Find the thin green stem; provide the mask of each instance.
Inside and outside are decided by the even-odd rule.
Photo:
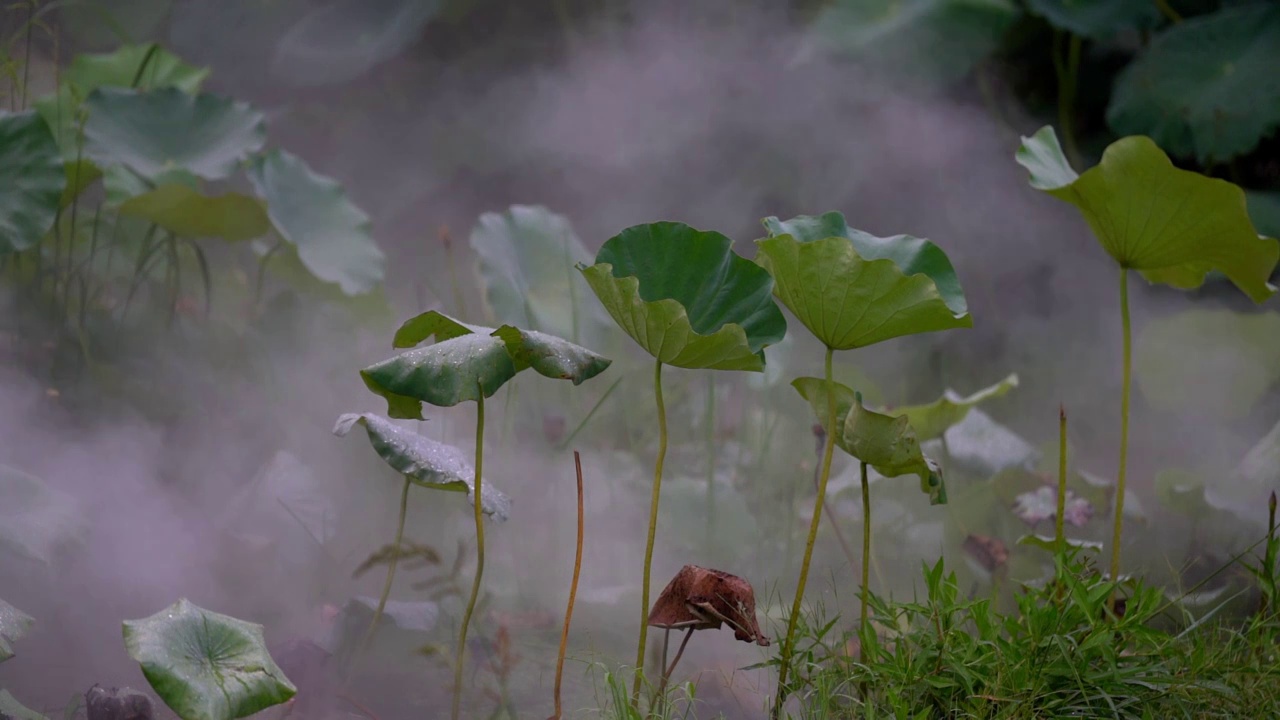
[[[1120,287],[1120,298],[1123,339],[1122,362],[1121,418],[1119,462],[1114,509],[1114,524],[1111,553],[1110,574],[1111,581],[1115,584],[1119,582],[1121,546],[1126,479],[1130,408],[1131,374],[1131,326],[1128,295],[1128,268],[1121,266]],[[1108,609],[1114,612],[1115,596],[1113,593],[1108,600]]]
[[[642,601],[639,636],[632,693],[632,706],[637,709],[642,682],[647,636],[650,590],[651,565],[655,541],[663,468],[668,442],[667,423],[661,382],[662,364],[661,360],[656,360],[654,372],[654,389],[659,429],[659,446],[652,489],[650,513],[642,580]]]
[[[1064,149],[1070,161],[1074,164],[1079,164],[1079,154],[1075,132],[1075,100],[1077,92],[1080,62],[1083,42],[1081,36],[1074,34],[1069,36],[1065,63],[1057,56],[1061,46],[1060,33],[1055,38],[1054,49],[1054,62],[1058,83],[1058,102],[1059,124],[1062,130]]]
[[[1155,4],[1162,14],[1173,23],[1180,23],[1183,19],[1179,13],[1169,4],[1168,0],[1155,0]]]
[[[364,655],[376,632],[377,627],[383,614],[391,592],[397,568],[400,551],[402,547],[404,530],[407,512],[407,504],[409,491],[411,484],[409,477],[405,475],[400,500],[397,527],[392,553],[382,591],[371,621],[348,667],[348,678],[354,674],[359,662]]]
[[[871,507],[867,466],[865,462],[860,462],[860,469],[861,491],[863,510],[863,534],[860,600],[859,650],[860,660],[865,662],[866,656],[865,650],[868,627],[869,593],[869,573],[871,553]]]
[[[833,376],[833,349],[827,346],[824,365],[827,404],[826,433],[822,464],[822,470],[795,596],[788,622],[787,634],[784,640],[778,677],[778,686],[772,715],[775,720],[779,717],[787,696],[786,682],[794,646],[795,631],[800,613],[811,560],[821,520],[833,456],[836,427],[836,405]]]
[[[462,621],[456,659],[451,718],[455,720],[459,718],[463,673],[468,629],[475,607],[481,584],[485,558],[484,532],[482,506],[482,478],[483,442],[485,418],[484,405],[484,396],[483,391],[478,394],[477,407],[475,461],[475,471],[473,495],[474,518],[477,544],[477,565],[469,599]]]
[[[1055,543],[1059,556],[1065,553],[1065,541],[1064,522],[1067,474],[1067,420],[1064,406],[1060,406],[1059,429],[1059,454],[1057,500],[1055,520],[1056,525],[1055,534]]]

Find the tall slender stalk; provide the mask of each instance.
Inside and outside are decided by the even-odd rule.
[[[866,657],[866,646],[865,639],[868,628],[870,551],[871,539],[871,507],[867,464],[860,461],[861,494],[863,509],[863,534],[860,603],[859,648],[860,660],[865,661]]]
[[[462,683],[468,629],[474,610],[481,584],[485,558],[484,533],[482,506],[482,478],[483,442],[485,418],[483,388],[478,395],[477,408],[475,451],[474,504],[474,517],[477,545],[477,565],[469,599],[463,617],[456,657],[451,717],[455,720],[459,718]]]
[[[575,602],[582,561],[584,534],[583,475],[579,451],[574,451],[577,487],[577,529],[575,563],[561,636],[554,683],[554,716],[549,720],[560,720],[562,713],[561,684],[570,624]]]
[[[828,407],[827,411],[826,434],[822,464],[822,470],[796,592],[788,622],[787,633],[783,644],[778,679],[778,686],[772,715],[775,719],[779,716],[787,695],[786,682],[793,650],[795,632],[800,612],[811,560],[822,515],[833,456],[836,427],[836,405],[832,366],[833,362],[833,349],[827,346],[824,364],[824,375]]]
[[[1059,454],[1057,500],[1055,520],[1055,544],[1058,554],[1062,555],[1065,551],[1065,540],[1064,521],[1067,477],[1067,420],[1064,406],[1060,406],[1059,429]]]
[[[1078,87],[1079,69],[1083,42],[1081,36],[1071,33],[1068,40],[1067,56],[1065,62],[1058,57],[1061,34],[1056,34],[1053,51],[1055,68],[1058,81],[1058,98],[1059,124],[1062,129],[1064,148],[1070,161],[1074,164],[1079,163],[1079,153],[1075,133],[1075,109],[1074,105]]]
[[[352,676],[376,632],[377,626],[385,610],[393,585],[403,541],[403,536],[407,512],[407,503],[411,482],[408,476],[404,476],[404,480],[400,499],[398,520],[392,553],[382,591],[369,626],[348,666],[347,673],[348,679]]]
[[[1128,295],[1128,268],[1122,266],[1120,278],[1120,298],[1123,340],[1122,361],[1121,420],[1119,462],[1114,509],[1114,524],[1111,553],[1110,576],[1113,583],[1118,582],[1120,571],[1120,561],[1124,503],[1125,497],[1130,408],[1131,382],[1131,326]],[[1108,601],[1108,608],[1114,613],[1115,595],[1113,592]]]
[[[658,359],[655,363],[654,378],[654,389],[659,428],[659,447],[654,474],[642,583],[642,603],[639,636],[632,693],[632,706],[637,707],[641,688],[646,646],[649,609],[651,567],[659,508],[662,474],[668,442],[667,423],[661,381],[662,362]]]

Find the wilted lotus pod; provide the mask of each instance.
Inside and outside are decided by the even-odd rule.
[[[668,584],[653,605],[648,620],[650,626],[668,629],[718,629],[725,623],[733,629],[737,640],[767,646],[771,643],[760,631],[756,617],[754,592],[749,582],[742,578],[722,571],[686,564]]]

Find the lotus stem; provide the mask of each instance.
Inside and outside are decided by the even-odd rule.
[[[1124,503],[1125,499],[1131,387],[1131,326],[1128,296],[1128,268],[1121,266],[1120,285],[1120,298],[1123,339],[1122,362],[1121,419],[1119,461],[1114,509],[1114,524],[1111,553],[1110,572],[1111,582],[1119,584],[1120,562]],[[1115,602],[1115,593],[1108,598],[1108,610],[1114,614]]]
[[[832,367],[833,359],[833,348],[827,347],[824,361],[825,383],[828,407],[827,412],[826,433],[820,480],[794,600],[788,622],[787,633],[783,644],[778,679],[778,686],[772,717],[778,718],[787,695],[786,682],[793,650],[794,639],[813,552],[822,515],[833,456],[836,427],[836,405]]]
[[[1059,124],[1063,132],[1063,141],[1066,153],[1072,164],[1079,164],[1079,154],[1074,129],[1074,104],[1077,91],[1080,61],[1082,48],[1082,37],[1073,33],[1069,37],[1065,63],[1057,56],[1061,35],[1056,35],[1053,52],[1058,84],[1058,98]]]
[[[477,565],[469,599],[463,617],[456,657],[451,718],[455,720],[459,718],[463,673],[469,624],[473,614],[481,584],[484,566],[485,555],[482,501],[482,479],[483,445],[485,418],[483,388],[477,398],[475,462],[475,471],[473,495],[474,518],[477,544]]]
[[[658,359],[655,363],[654,378],[654,389],[659,427],[659,448],[654,473],[648,531],[642,579],[642,601],[639,637],[632,693],[632,705],[637,708],[641,688],[646,646],[649,608],[651,566],[657,525],[663,467],[668,444],[667,423],[661,381],[662,361]]]
[[[871,508],[867,467],[866,463],[860,461],[860,469],[861,491],[863,510],[863,536],[860,599],[859,652],[860,660],[866,662],[866,639],[868,628],[869,593],[869,573],[871,553]],[[859,395],[859,405],[861,399]]]
[[[403,536],[407,513],[408,496],[412,481],[405,475],[400,498],[397,526],[393,549],[382,591],[372,619],[350,664],[347,673],[348,679],[354,674],[360,661],[367,650],[386,607],[393,585],[403,540]]]
[[[568,635],[579,580],[582,561],[584,532],[583,476],[579,451],[574,451],[577,487],[577,529],[575,563],[561,636],[557,662],[554,686],[554,717],[550,720],[559,720],[562,715],[561,686],[563,669],[567,647]]]
[[[1065,539],[1064,522],[1067,476],[1067,419],[1064,407],[1060,405],[1059,428],[1059,452],[1057,500],[1055,521],[1056,525],[1055,540],[1057,551],[1061,556],[1065,551]]]
[[[665,664],[665,645],[666,641],[664,638],[664,654],[663,661],[664,665],[662,675],[656,696],[656,702],[660,708],[664,708],[666,699],[665,693],[669,680],[682,656],[689,641],[695,629],[691,627],[687,629],[679,646],[675,657],[672,661],[669,666]]]

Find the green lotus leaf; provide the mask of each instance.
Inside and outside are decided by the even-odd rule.
[[[60,151],[48,126],[34,110],[20,113],[0,112],[0,187],[5,188],[0,194],[0,255],[34,247],[52,227],[60,207],[60,200],[67,182]]]
[[[296,248],[286,243],[271,250],[272,245],[260,240],[252,243],[253,252],[260,259],[264,258],[269,275],[280,280],[298,296],[308,298],[310,302],[320,300],[346,308],[355,318],[371,327],[392,327],[396,317],[386,296],[384,286],[378,284],[368,292],[352,296],[344,292],[338,284],[324,281],[313,275],[298,256]]]
[[[335,435],[346,436],[357,423],[365,427],[369,440],[375,451],[388,465],[415,484],[426,488],[467,493],[470,498],[474,498],[474,469],[462,452],[457,448],[409,431],[378,415],[364,413],[340,415],[333,431]],[[504,521],[509,517],[512,501],[504,494],[487,483],[483,488],[481,502],[483,512],[495,520]]]
[[[873,467],[883,476],[890,478],[912,473],[920,478],[921,490],[929,496],[931,504],[946,504],[947,498],[940,467],[937,463],[923,454],[918,439],[906,415],[890,416],[868,410],[856,401],[848,413],[843,430],[844,441],[851,455]]]
[[[72,496],[50,486],[41,479],[11,467],[0,465],[0,550],[7,550],[39,563],[52,564],[65,549],[73,548],[82,542],[87,532],[87,523],[81,504]]]
[[[1150,30],[1159,24],[1161,17],[1158,4],[1149,0],[1028,0],[1027,6],[1031,12],[1044,18],[1054,27],[1088,38],[1104,40],[1126,30]]]
[[[190,95],[174,87],[143,91],[104,87],[91,92],[84,103],[89,115],[84,126],[84,155],[100,166],[125,165],[146,178],[152,179],[171,169],[181,168],[207,180],[225,179],[266,142],[264,116],[244,103],[211,94]]]
[[[59,208],[66,208],[92,183],[102,177],[103,172],[91,162],[86,160],[64,162],[64,167],[66,182],[60,197]]]
[[[382,282],[385,272],[385,257],[371,236],[369,218],[348,199],[341,185],[330,178],[314,173],[302,159],[280,150],[274,150],[255,159],[248,172],[250,179],[259,195],[267,201],[269,215],[280,235],[295,246],[302,261],[316,277],[339,285],[347,295],[365,294]]]
[[[1191,417],[1233,420],[1245,417],[1280,379],[1280,313],[1243,314],[1227,310],[1196,309],[1156,319],[1144,325],[1135,344],[1134,367],[1139,388],[1153,409],[1184,414]]]
[[[928,404],[893,408],[892,413],[896,415],[905,415],[921,441],[927,441],[941,436],[950,427],[962,421],[973,407],[988,400],[1000,397],[1018,386],[1018,378],[1016,374],[1012,374],[1001,381],[964,398],[948,388],[940,399]]]
[[[1009,0],[837,0],[826,5],[810,25],[822,46],[894,73],[904,74],[917,81],[946,83],[960,79],[978,62],[990,55],[998,46],[1007,29],[1020,14],[1017,4]]]
[[[678,367],[760,371],[764,366],[764,348],[783,339],[787,323],[770,295],[773,283],[766,272],[732,252],[730,239],[713,231],[699,231],[678,222],[660,222],[634,226],[609,239],[602,247],[593,266],[577,265],[593,291],[617,324],[658,361]]]
[[[957,315],[967,312],[967,303],[953,265],[945,253],[931,241],[906,235],[899,235],[883,238],[849,227],[842,213],[832,211],[819,216],[800,216],[784,221],[774,217],[765,218],[762,223],[770,236],[790,235],[801,242],[811,242],[833,237],[847,238],[863,260],[889,259],[893,261],[905,276],[924,274],[934,283],[947,306]]]
[[[569,380],[576,386],[599,374],[609,367],[612,361],[582,347],[555,336],[540,332],[523,330],[509,325],[505,325],[493,331],[492,335],[501,339],[518,369],[531,368],[546,378]]]
[[[7,690],[0,690],[0,716],[11,718],[14,720],[49,720],[46,716],[29,709],[16,700]]]
[[[209,69],[190,65],[174,54],[154,44],[123,45],[111,53],[77,55],[63,73],[63,79],[75,86],[82,95],[102,86],[129,88],[135,86],[140,89],[152,89],[174,87],[191,94],[199,92],[201,85],[210,73]]]
[[[150,617],[123,623],[123,634],[128,655],[140,664],[142,672],[157,694],[181,720],[234,720],[287,701],[295,695],[296,690],[267,652],[262,626],[203,609],[182,598],[173,605]]]
[[[493,332],[491,328],[463,323],[437,311],[429,311],[420,314],[404,322],[394,335],[393,346],[399,348],[412,348],[430,339],[439,343],[469,334],[480,334],[487,335]]]
[[[1249,214],[1254,225],[1262,235],[1272,238],[1280,238],[1280,192],[1247,191],[1246,196]]]
[[[1066,161],[1052,127],[1046,126],[1030,138],[1024,138],[1016,158],[1030,173],[1030,185],[1077,207],[1106,251],[1123,268],[1139,269],[1147,280],[1187,290],[1201,286],[1208,271],[1219,270],[1255,302],[1262,302],[1276,291],[1267,281],[1280,258],[1280,243],[1259,236],[1249,220],[1243,191],[1233,184],[1174,167],[1163,151],[1149,138],[1137,136],[1119,139],[1105,150],[1101,162],[1078,176]]]
[[[179,236],[192,238],[217,237],[230,241],[249,240],[266,234],[271,229],[266,209],[260,199],[233,192],[209,196],[182,184],[166,184],[127,200],[118,207],[121,214],[142,218],[174,233]]]
[[[1147,135],[1174,156],[1196,156],[1202,164],[1219,163],[1249,152],[1280,127],[1280,31],[1280,7],[1273,3],[1252,3],[1190,18],[1163,31],[1117,77],[1107,112],[1108,123],[1117,134]]]
[[[119,165],[105,167],[102,180],[107,205],[120,206],[132,198],[145,194],[156,187],[167,185],[182,185],[193,191],[199,191],[201,187],[200,179],[184,169],[174,168],[166,171],[153,178],[144,178],[126,166]]]
[[[826,432],[832,432],[826,426],[828,414],[827,384],[824,379],[815,377],[800,377],[792,381],[791,385],[810,405],[816,418]],[[831,386],[834,390],[836,405],[836,427],[834,438],[837,446],[846,452],[852,454],[852,449],[846,442],[845,423],[850,411],[855,403],[855,391],[845,385],[833,381]]]
[[[1055,536],[1047,536],[1030,534],[1019,537],[1015,544],[1021,546],[1028,546],[1035,547],[1050,553],[1055,553],[1057,549],[1057,540]],[[1101,553],[1103,546],[1103,542],[1072,538],[1064,538],[1064,544],[1068,547],[1080,550],[1085,550],[1096,553]]]
[[[482,214],[470,234],[469,243],[476,254],[484,297],[494,318],[523,318],[525,327],[565,337],[594,337],[607,320],[597,304],[580,301],[587,294],[582,279],[574,270],[575,264],[590,262],[590,255],[566,218],[540,206],[513,205],[503,213],[491,212]]]
[[[1280,492],[1280,480],[1276,475],[1276,468],[1280,466],[1280,422],[1277,422],[1261,439],[1250,448],[1225,480],[1206,487],[1206,500],[1219,509],[1231,509],[1238,513],[1245,513],[1254,523],[1265,523],[1265,517],[1258,509],[1270,492]]]
[[[6,602],[0,598],[0,663],[14,657],[13,643],[20,639],[34,623],[34,619]],[[4,707],[0,707],[2,713]]]
[[[841,350],[863,347],[904,335],[971,326],[972,321],[947,260],[931,243],[907,236],[880,239],[855,231],[848,231],[849,237],[834,235],[817,239],[817,235],[836,230],[833,216],[839,215],[831,213],[821,218],[798,218],[791,227],[803,235],[779,234],[758,241],[757,262],[775,278],[774,293],[818,339],[831,348]],[[770,217],[765,226],[771,230],[783,230],[789,226]],[[942,278],[947,297],[925,268]],[[911,274],[898,264],[905,260]],[[862,255],[863,249],[874,254],[869,258]]]

